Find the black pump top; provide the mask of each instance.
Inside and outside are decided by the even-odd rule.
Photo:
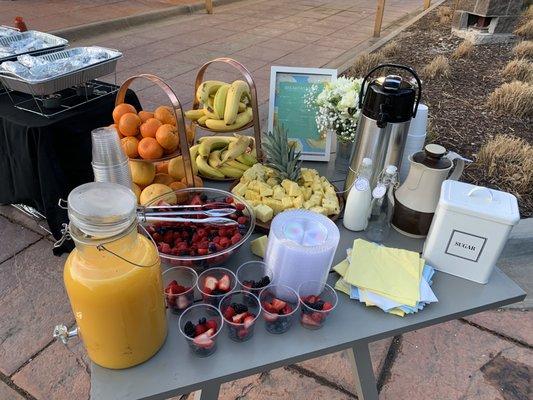
[[[447,151],[443,146],[436,144],[429,144],[425,146],[424,150],[413,154],[413,161],[420,163],[430,168],[435,169],[447,169],[451,167],[452,163],[450,159],[445,157]]]

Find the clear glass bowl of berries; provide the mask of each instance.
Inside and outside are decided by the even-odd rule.
[[[250,261],[243,264],[237,269],[236,276],[242,290],[251,292],[258,297],[262,289],[263,289],[271,283],[273,275],[271,271],[263,261]]]
[[[166,304],[168,309],[177,315],[192,305],[194,301],[194,294],[198,279],[198,275],[192,268],[186,267],[174,267],[166,270],[162,274]]]
[[[225,268],[216,267],[218,268],[214,268],[208,269],[201,273],[198,278],[197,287],[202,297],[204,303],[213,305],[213,306],[217,307],[224,296],[229,293],[235,290],[237,284],[237,280],[233,272]]]
[[[322,327],[330,313],[335,309],[338,301],[338,296],[334,289],[329,285],[319,281],[308,281],[303,283],[299,286],[298,291],[301,307],[301,316],[300,321],[302,326],[309,329],[318,329]]]
[[[179,318],[178,322],[179,330],[187,341],[191,350],[199,357],[206,357],[214,353],[216,349],[216,340],[224,322],[219,310],[215,307],[207,304],[198,304],[192,306],[183,312]]]
[[[256,296],[249,292],[243,291],[236,291],[225,296],[220,303],[219,308],[228,329],[229,338],[237,342],[241,342],[249,340],[253,335],[254,331],[254,327],[261,310],[259,300]]]
[[[262,308],[262,314],[265,321],[265,327],[268,332],[275,334],[281,334],[287,332],[291,327],[299,305],[299,298],[297,293],[290,287],[283,285],[271,285],[262,290],[259,296],[260,303]]]
[[[158,197],[145,206],[140,206],[138,210],[140,222],[152,238],[157,246],[162,261],[173,266],[187,266],[195,268],[202,268],[218,266],[225,262],[251,235],[255,226],[255,218],[253,210],[249,204],[242,198],[224,190],[209,188],[187,188],[168,193]],[[221,224],[207,219],[213,215],[212,211],[219,209],[229,210],[227,214],[223,213],[221,218],[231,221],[230,225]],[[182,213],[186,211],[195,212],[192,214]],[[158,219],[153,219],[156,211]]]

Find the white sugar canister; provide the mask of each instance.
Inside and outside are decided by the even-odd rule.
[[[440,197],[434,217],[424,246],[423,257],[428,264],[441,271],[483,284],[487,283],[494,267],[502,251],[512,227],[517,224],[520,219],[516,196],[508,193],[451,180],[445,180],[442,185]]]

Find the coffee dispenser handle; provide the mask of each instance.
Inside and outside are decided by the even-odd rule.
[[[415,79],[417,83],[418,89],[418,93],[416,103],[413,112],[413,118],[415,117],[417,112],[418,106],[421,100],[421,92],[422,86],[421,81],[414,69],[410,67],[402,65],[396,64],[381,64],[372,69],[364,78],[361,87],[359,94],[359,103],[358,108],[362,109],[363,95],[365,92],[365,85],[367,84],[368,80],[372,74],[376,71],[380,69],[389,67],[390,68],[395,68],[404,70],[409,72]]]

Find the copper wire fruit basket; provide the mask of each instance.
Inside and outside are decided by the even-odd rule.
[[[239,72],[250,87],[251,103],[253,118],[248,124],[232,132],[238,132],[253,128],[254,132],[255,145],[257,154],[257,158],[260,162],[262,159],[261,134],[260,125],[260,121],[257,97],[257,91],[255,83],[248,69],[238,61],[227,57],[221,57],[207,62],[200,68],[196,76],[194,93],[193,110],[197,110],[201,107],[196,95],[198,88],[204,80],[205,72],[210,65],[214,63],[222,63],[230,65]],[[203,130],[211,132],[214,134],[221,134],[226,135],[232,133],[228,131],[223,132],[214,130],[198,124],[196,121],[192,121],[190,126],[198,127]]]
[[[169,160],[181,155],[183,159],[186,180],[189,187],[194,187],[194,177],[189,148],[189,140],[187,136],[187,132],[182,105],[175,93],[172,89],[164,80],[157,76],[149,74],[140,74],[129,78],[121,85],[118,91],[115,103],[115,107],[124,103],[125,97],[128,89],[132,82],[138,79],[146,79],[154,83],[162,89],[162,91],[166,94],[170,101],[176,122],[179,138],[179,145],[175,152],[168,154],[161,158],[155,159],[129,158],[133,162],[145,162],[156,163]],[[192,141],[195,141],[193,136]]]

